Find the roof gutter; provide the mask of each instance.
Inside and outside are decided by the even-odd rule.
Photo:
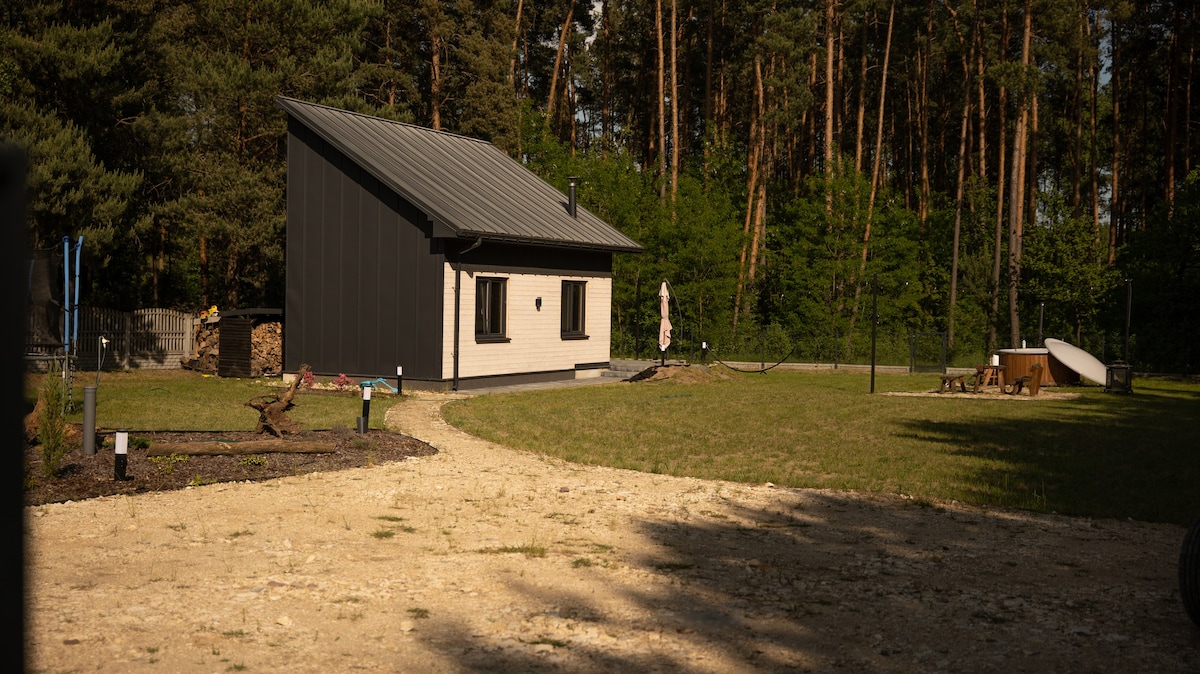
[[[600,244],[524,236],[498,234],[476,230],[459,231],[458,238],[473,237],[482,238],[489,242],[549,247],[600,252],[621,253],[640,253],[645,252],[645,248],[638,244],[631,241],[630,245]]]
[[[455,266],[454,320],[453,331],[453,371],[452,390],[457,391],[459,387],[460,341],[460,330],[461,318],[460,314],[461,298],[461,273],[462,269],[461,260],[462,256],[472,251],[482,245],[483,240],[480,236],[468,247],[456,253]]]

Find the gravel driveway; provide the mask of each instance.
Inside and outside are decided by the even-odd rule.
[[[1073,518],[945,504],[929,505],[892,497],[696,480],[577,465],[511,450],[461,433],[440,420],[445,395],[423,394],[391,409],[388,426],[437,447],[438,455],[359,469],[28,508],[31,670],[48,672],[574,672],[942,671],[1200,672],[1200,630],[1188,621],[1177,594],[1177,562],[1183,527]]]

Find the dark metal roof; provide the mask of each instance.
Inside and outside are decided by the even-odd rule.
[[[575,218],[569,216],[566,196],[489,142],[279,96],[278,106],[390,188],[425,212],[434,223],[449,229],[457,238],[493,240],[627,252],[642,251],[642,247],[600,218],[580,207]]]

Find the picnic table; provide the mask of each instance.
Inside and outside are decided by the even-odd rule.
[[[1001,392],[1007,392],[1006,387],[1005,366],[996,364],[985,364],[976,367],[976,374],[974,379],[973,392],[978,393],[982,388],[990,386],[998,386]]]

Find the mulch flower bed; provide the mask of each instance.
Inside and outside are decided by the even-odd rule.
[[[407,436],[380,430],[372,430],[362,436],[342,427],[324,431],[308,431],[286,436],[285,440],[329,443],[335,451],[328,453],[291,453],[281,452],[235,455],[195,455],[149,456],[145,443],[165,443],[236,442],[271,439],[267,436],[249,432],[130,432],[125,482],[115,479],[113,437],[107,434],[103,445],[97,444],[95,455],[84,455],[81,447],[74,447],[65,454],[55,478],[42,476],[40,446],[26,447],[25,505],[73,501],[103,496],[173,490],[221,482],[256,481],[319,472],[340,470],[402,460],[409,457],[437,454],[433,447]]]

